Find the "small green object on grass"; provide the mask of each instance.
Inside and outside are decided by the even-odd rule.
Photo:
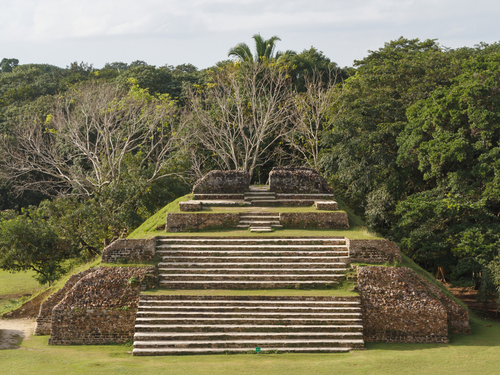
[[[261,348],[260,347],[256,347],[256,351],[258,355],[261,351]]]

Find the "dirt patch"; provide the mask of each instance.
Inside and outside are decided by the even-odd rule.
[[[35,324],[35,319],[0,319],[0,350],[11,349],[18,349],[22,341],[28,339],[33,332]]]

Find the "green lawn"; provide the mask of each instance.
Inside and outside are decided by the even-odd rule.
[[[25,300],[30,296],[44,289],[32,276],[36,273],[33,271],[14,273],[10,273],[6,271],[0,270],[0,315],[14,307],[18,306],[21,302]]]
[[[131,347],[115,345],[99,346],[47,346],[48,337],[32,337],[22,343],[21,350],[0,350],[0,362],[2,366],[2,374],[107,374],[141,374],[170,374],[175,375],[202,374],[217,375],[234,374],[287,375],[302,374],[306,375],[361,374],[435,374],[444,375],[477,374],[486,375],[499,373],[500,361],[500,323],[487,321],[474,317],[472,321],[473,335],[452,335],[450,344],[366,344],[367,350],[344,354],[288,354],[188,356],[164,357],[134,357],[130,355]]]

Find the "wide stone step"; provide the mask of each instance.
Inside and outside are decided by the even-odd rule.
[[[225,256],[213,257],[194,256],[190,257],[183,257],[169,256],[163,257],[163,261],[170,262],[180,262],[203,263],[207,262],[214,263],[221,263],[230,262],[228,263],[238,262],[243,265],[249,263],[253,263],[257,261],[269,263],[289,263],[293,262],[300,263],[331,263],[329,262],[338,263],[343,262],[347,263],[350,257],[344,256],[277,256],[255,256],[251,257],[243,256],[233,256],[229,257]]]
[[[261,275],[270,274],[296,275],[307,274],[312,274],[316,275],[337,273],[335,274],[345,274],[347,268],[305,268],[229,268],[225,267],[217,268],[194,268],[186,267],[184,268],[159,268],[158,271],[162,274],[189,274],[195,272],[199,274],[263,274]]]
[[[248,257],[256,259],[260,259],[263,257],[282,257],[286,256],[305,257],[347,257],[348,253],[341,251],[312,251],[280,250],[279,252],[275,252],[263,250],[244,250],[240,251],[224,250],[217,251],[209,250],[173,250],[171,251],[162,251],[160,254],[166,259],[177,257],[184,257],[188,258],[197,257],[210,257],[208,258],[217,257]]]
[[[207,319],[211,318],[230,319],[261,318],[265,318],[269,316],[269,312],[238,312],[196,311],[147,311],[139,310],[137,313],[137,318],[175,318],[179,320],[182,320],[186,318],[193,319]],[[294,318],[299,319],[354,319],[362,317],[360,312],[272,312],[273,318],[290,319]]]
[[[160,246],[166,244],[176,245],[177,244],[184,244],[193,245],[197,244],[204,245],[210,244],[211,245],[232,245],[236,244],[245,245],[288,245],[292,244],[297,245],[344,245],[345,247],[346,242],[344,238],[331,238],[327,237],[323,238],[289,238],[285,237],[271,238],[217,238],[209,237],[211,238],[179,237],[170,237],[168,238],[158,238],[156,243]]]
[[[344,274],[293,274],[289,275],[285,274],[207,274],[191,273],[189,274],[161,274],[160,277],[162,281],[184,281],[188,282],[199,281],[205,281],[209,282],[216,281],[253,281],[290,282],[287,280],[310,282],[337,282],[344,278]]]
[[[240,215],[239,217],[240,221],[243,220],[279,220],[279,214],[275,215],[265,214],[267,215]]]
[[[249,224],[258,226],[259,225],[265,225],[278,224],[281,222],[278,220],[270,219],[266,220],[262,219],[263,220],[246,220],[248,219],[241,220],[240,218],[239,223],[240,224]]]
[[[161,348],[202,348],[208,346],[214,348],[246,348],[251,349],[258,346],[265,350],[265,347],[326,347],[347,347],[352,348],[364,345],[363,340],[357,339],[312,339],[308,340],[294,339],[260,339],[256,340],[248,339],[239,339],[237,340],[200,340],[190,341],[186,340],[172,341],[134,341],[134,348],[152,347]]]
[[[170,295],[142,295],[139,301],[139,305],[160,305],[183,306],[261,306],[306,307],[331,307],[346,306],[357,307],[361,306],[358,297],[321,297],[315,296],[311,297],[303,296],[295,296],[292,298],[288,296],[256,296],[252,295],[242,296],[206,296],[200,295],[196,296],[186,295]]]
[[[233,250],[242,249],[258,249],[275,251],[283,249],[288,250],[342,250],[347,251],[347,247],[341,244],[337,245],[302,245],[291,244],[287,245],[279,244],[256,244],[254,245],[244,244],[177,244],[167,244],[163,245],[159,245],[155,248],[159,251],[178,249],[213,249],[217,250],[222,249],[229,249]]]
[[[239,339],[266,340],[272,339],[277,340],[288,340],[299,339],[303,340],[322,339],[331,339],[329,340],[343,339],[354,340],[363,338],[362,332],[192,332],[188,333],[184,332],[136,332],[134,335],[134,340],[141,341],[177,341],[186,340],[193,341],[197,340],[201,341],[208,340],[235,340]]]
[[[247,353],[251,349],[243,348],[188,348],[190,349],[180,348],[134,348],[133,353],[134,356],[154,356],[177,355],[183,355],[222,354],[229,354]],[[353,348],[347,347],[323,347],[319,348],[311,347],[300,347],[296,348],[286,347],[265,347],[264,351],[288,353],[348,353]]]
[[[236,324],[184,324],[174,322],[170,324],[161,324],[152,323],[154,320],[147,321],[148,325],[139,319],[139,323],[136,323],[135,328],[136,332],[168,333],[193,332],[199,332],[206,333],[213,332],[217,333],[224,332],[230,333],[239,332],[259,333],[270,332],[282,333],[285,332],[303,332],[307,333],[312,332],[336,332],[340,333],[355,332],[362,333],[363,326],[359,324],[343,323],[345,324],[290,324],[286,325],[282,324],[266,324],[265,321],[260,324]]]
[[[361,306],[273,306],[267,306],[257,305],[249,306],[247,305],[243,306],[211,305],[189,305],[186,303],[182,305],[160,304],[139,303],[139,312],[156,311],[205,312],[237,312],[245,314],[256,312],[268,313],[271,312],[295,313],[310,312],[361,312]]]
[[[300,288],[324,288],[328,289],[333,288],[339,283],[337,281],[327,280],[318,280],[312,281],[296,280],[284,281],[286,280],[264,281],[183,281],[166,281],[162,280],[159,284],[163,287],[171,289],[277,289]]]
[[[250,230],[250,232],[272,232],[274,228],[265,226],[259,227],[252,227],[251,225]]]
[[[267,316],[280,317],[296,317],[319,318],[329,317],[346,318],[360,317],[361,312],[360,309],[344,307],[333,310],[328,308],[315,310],[305,309],[302,311],[296,309],[288,310],[284,308],[254,309],[244,309],[235,307],[211,308],[213,309],[201,308],[184,309],[176,308],[171,308],[159,306],[149,308],[142,306],[137,313],[137,317],[148,317],[152,318],[159,317],[210,317],[230,317],[234,318],[251,316],[258,316],[263,317]]]
[[[255,268],[253,267],[263,268],[282,269],[280,268],[300,269],[306,267],[310,269],[316,269],[321,270],[330,268],[334,269],[341,268],[345,268],[347,263],[343,262],[255,262],[255,258],[252,262],[241,263],[243,262],[212,262],[210,259],[205,262],[192,262],[187,259],[182,258],[182,260],[177,262],[168,262],[169,258],[165,258],[166,262],[160,262],[157,267],[164,268],[178,267],[187,268],[195,268],[200,267],[206,269],[210,268],[219,269],[222,267],[235,269],[242,268]]]

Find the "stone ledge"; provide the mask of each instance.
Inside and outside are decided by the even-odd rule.
[[[197,231],[205,229],[217,229],[236,228],[239,222],[239,213],[168,213],[167,216],[166,232],[182,232]]]
[[[468,311],[443,293],[439,288],[429,283],[414,271],[405,267],[394,267],[371,266],[358,268],[358,287],[361,299],[363,316],[364,336],[366,342],[442,343],[448,342],[448,332],[470,333],[470,327],[468,323]],[[458,331],[461,326],[462,330]]]
[[[195,195],[200,194],[234,194],[241,193],[249,189],[250,178],[251,178],[247,172],[241,171],[229,171],[213,170],[197,181],[193,188],[193,192]]]
[[[315,201],[314,205],[316,210],[338,210],[338,203],[334,201]]]
[[[179,207],[180,211],[186,212],[190,212],[201,211],[202,209],[202,205],[201,201],[198,201],[193,200],[189,201],[179,202]]]
[[[151,261],[155,255],[156,239],[152,238],[153,239],[118,239],[103,249],[102,262],[107,263],[116,263],[125,260],[131,262]]]
[[[347,212],[341,211],[335,212],[292,212],[280,213],[280,222],[284,228],[290,228],[305,229],[309,228],[328,229],[349,229],[349,224]]]
[[[399,247],[392,242],[386,239],[372,240],[354,240],[346,239],[346,243],[348,247],[351,260],[351,262],[368,263],[391,263],[395,261],[401,263],[402,261],[401,253]]]

